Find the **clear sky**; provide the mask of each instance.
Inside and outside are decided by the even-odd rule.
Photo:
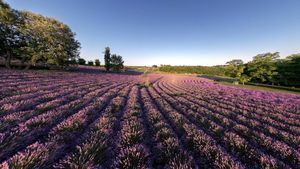
[[[5,0],[15,9],[28,10],[56,18],[70,26],[73,31],[77,34],[76,38],[81,42],[81,56],[87,60],[103,59],[102,50],[107,46],[111,47],[112,53],[122,54],[126,65],[147,65],[160,64],[183,65],[215,65],[222,64],[231,59],[239,58],[248,61],[255,55],[261,53],[279,51],[283,57],[293,53],[300,53],[300,0]]]

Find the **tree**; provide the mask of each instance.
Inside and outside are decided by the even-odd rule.
[[[229,61],[225,64],[232,65],[236,65],[234,66],[243,65],[243,61],[239,59],[236,59]]]
[[[95,62],[95,66],[100,66],[100,62],[99,59],[96,59]]]
[[[276,62],[277,71],[278,73],[275,78],[276,78],[276,82],[277,82],[280,84],[292,86],[300,86],[300,54],[293,54],[284,59],[281,59]]]
[[[90,66],[94,66],[94,62],[92,61],[88,61],[88,65]]]
[[[79,57],[79,53],[80,43],[75,39],[75,35],[68,26],[52,18],[51,18],[25,11],[17,11],[12,9],[1,0],[0,1],[0,57],[4,57],[6,61],[6,67],[11,67],[10,63],[12,59],[16,59],[20,60],[22,65],[27,61],[27,65],[35,65],[39,63],[50,65],[55,65],[63,67],[74,62],[74,60]]]
[[[158,70],[162,72],[177,73],[183,73],[196,74],[209,75],[224,76],[225,74],[224,75],[225,70],[225,66],[178,66],[164,65],[160,65],[158,68]]]
[[[243,74],[239,77],[239,81],[244,85],[245,83],[250,81],[252,79],[250,77],[244,74]]]
[[[234,59],[236,60],[232,60],[226,63],[227,64],[229,64],[226,67],[226,74],[231,77],[236,78],[242,77],[241,76],[244,71],[245,65],[244,67],[243,62],[242,60]]]
[[[85,59],[81,58],[78,59],[78,64],[81,65],[85,65],[86,63]]]
[[[124,68],[124,62],[122,58],[122,56],[114,54],[111,56],[111,66],[114,71],[119,71]]]
[[[28,37],[27,44],[23,49],[23,54],[28,56],[31,64],[34,65],[40,62],[50,65],[65,66],[69,63],[68,60],[73,60],[79,57],[79,53],[80,43],[75,39],[75,35],[68,26],[52,18],[45,17],[41,15],[30,12],[22,12],[22,17],[24,18],[24,22],[23,31],[25,36]]]
[[[260,54],[254,57],[253,56],[253,60],[247,64],[247,70],[250,74],[251,78],[252,79],[257,82],[263,82],[261,83],[270,82],[274,83],[274,78],[276,74],[277,76],[276,66],[275,62],[276,64],[277,58],[279,58],[280,57],[278,52],[274,52],[276,53],[270,53]]]
[[[111,59],[110,48],[108,47],[106,47],[104,53],[104,57],[105,67],[106,71],[109,71],[111,67]]]
[[[21,19],[18,11],[11,9],[9,5],[0,0],[0,57],[3,57],[5,60],[5,64],[7,68],[11,68],[11,61],[15,55],[19,53],[18,50],[21,44],[22,39],[22,35],[20,31],[20,26],[22,22],[22,19]]]

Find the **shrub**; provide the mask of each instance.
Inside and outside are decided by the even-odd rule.
[[[94,62],[92,61],[88,61],[88,65],[90,66],[94,66]]]
[[[96,59],[95,62],[95,66],[100,66],[100,62],[99,59]]]
[[[86,63],[85,59],[81,58],[78,59],[78,64],[81,65],[85,65]]]

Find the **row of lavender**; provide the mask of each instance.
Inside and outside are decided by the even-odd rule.
[[[120,90],[128,89],[138,81],[137,77],[124,75],[102,75],[94,76],[87,74],[82,75],[75,73],[55,72],[51,74],[44,72],[10,72],[0,72],[4,74],[0,81],[3,90],[1,90],[0,135],[0,159],[4,167],[11,168],[46,168],[55,164],[64,156],[76,149],[73,147],[82,142],[84,138],[89,136],[92,131],[92,126],[106,108],[111,108],[111,99],[115,100],[116,96],[120,96]]]
[[[96,75],[71,73],[24,72],[8,72],[0,80],[5,88],[0,90],[1,99],[0,128],[0,163],[2,168],[172,168],[299,168],[300,159],[299,150],[300,121],[299,103],[300,97],[296,95],[268,93],[221,86],[210,81],[194,77],[161,75],[149,75],[151,86],[137,85],[144,77],[121,75],[100,74]],[[18,86],[17,90],[9,86]]]
[[[182,115],[182,119],[186,119],[187,123],[192,123],[198,130],[202,130],[207,136],[211,137],[217,146],[221,146],[229,155],[242,163],[245,167],[254,168],[298,168],[300,163],[299,142],[300,144],[299,129],[299,103],[300,97],[296,95],[280,94],[271,93],[246,90],[241,91],[241,89],[221,86],[208,81],[191,77],[177,77],[175,82],[174,77],[170,76],[154,85],[154,91],[177,112]],[[266,95],[261,98],[256,95]],[[286,98],[290,102],[285,102]],[[204,152],[205,155],[210,152]],[[280,108],[285,107],[285,109]]]

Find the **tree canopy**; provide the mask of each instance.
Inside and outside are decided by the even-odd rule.
[[[110,71],[112,69],[114,71],[119,71],[124,68],[124,62],[122,56],[116,54],[112,54],[111,56],[110,48],[108,47],[106,47],[104,51],[104,64],[106,71]],[[99,64],[100,66],[100,63]]]
[[[228,62],[227,61],[226,71],[226,75],[227,75],[234,78],[240,78],[242,74],[244,71],[245,66],[243,65],[243,61],[238,59],[234,59],[236,60],[232,60]]]
[[[184,73],[197,74],[201,74],[217,76],[224,76],[225,68],[224,66],[177,66],[165,65],[161,65],[158,69],[159,71],[171,73]]]
[[[123,66],[124,62],[122,56],[114,54],[111,56],[111,63],[110,63],[113,70],[115,71],[119,71],[124,68],[124,64]]]
[[[0,57],[4,57],[6,61],[5,64],[9,69],[10,67],[10,63],[13,55],[17,54],[20,46],[23,39],[20,27],[21,29],[22,20],[18,11],[11,9],[9,5],[0,0]]]
[[[0,47],[0,57],[4,57],[6,61],[6,66],[10,68],[10,61],[13,59],[19,59],[22,63],[26,62],[27,64],[34,65],[41,63],[48,65],[65,66],[73,62],[77,58],[79,57],[79,53],[80,43],[75,39],[75,35],[67,25],[53,18],[46,17],[41,15],[26,11],[17,11],[12,9],[1,0],[0,3],[1,10],[0,11],[0,29],[1,33],[0,40],[1,38]]]
[[[95,66],[100,66],[100,61],[101,60],[97,59],[95,61]]]
[[[278,73],[275,77],[276,81],[281,84],[286,85],[300,86],[300,54],[294,54],[289,56],[285,59],[281,59],[276,62],[277,71]]]
[[[94,66],[94,62],[92,61],[88,61],[88,65],[90,66]]]
[[[106,71],[109,71],[111,67],[110,63],[111,61],[111,57],[110,48],[108,47],[106,47],[104,51],[104,62],[105,66],[104,64]]]
[[[244,83],[249,81],[259,83],[276,84],[288,86],[300,86],[300,54],[294,54],[283,59],[278,59],[281,57],[277,51],[273,53],[269,53],[259,54],[253,57],[252,61],[245,64],[240,60],[234,60],[227,62],[226,71],[226,75],[236,78],[238,78],[240,82]]]
[[[275,75],[277,75],[276,66],[276,60],[280,57],[278,52],[274,52],[276,53],[269,53],[261,54],[254,56],[252,61],[251,61],[247,64],[247,68],[250,73],[250,77],[251,76],[253,81],[259,82],[263,83],[268,81],[272,82]]]
[[[81,65],[85,65],[86,64],[86,60],[82,58],[79,58],[78,60],[78,64]]]

